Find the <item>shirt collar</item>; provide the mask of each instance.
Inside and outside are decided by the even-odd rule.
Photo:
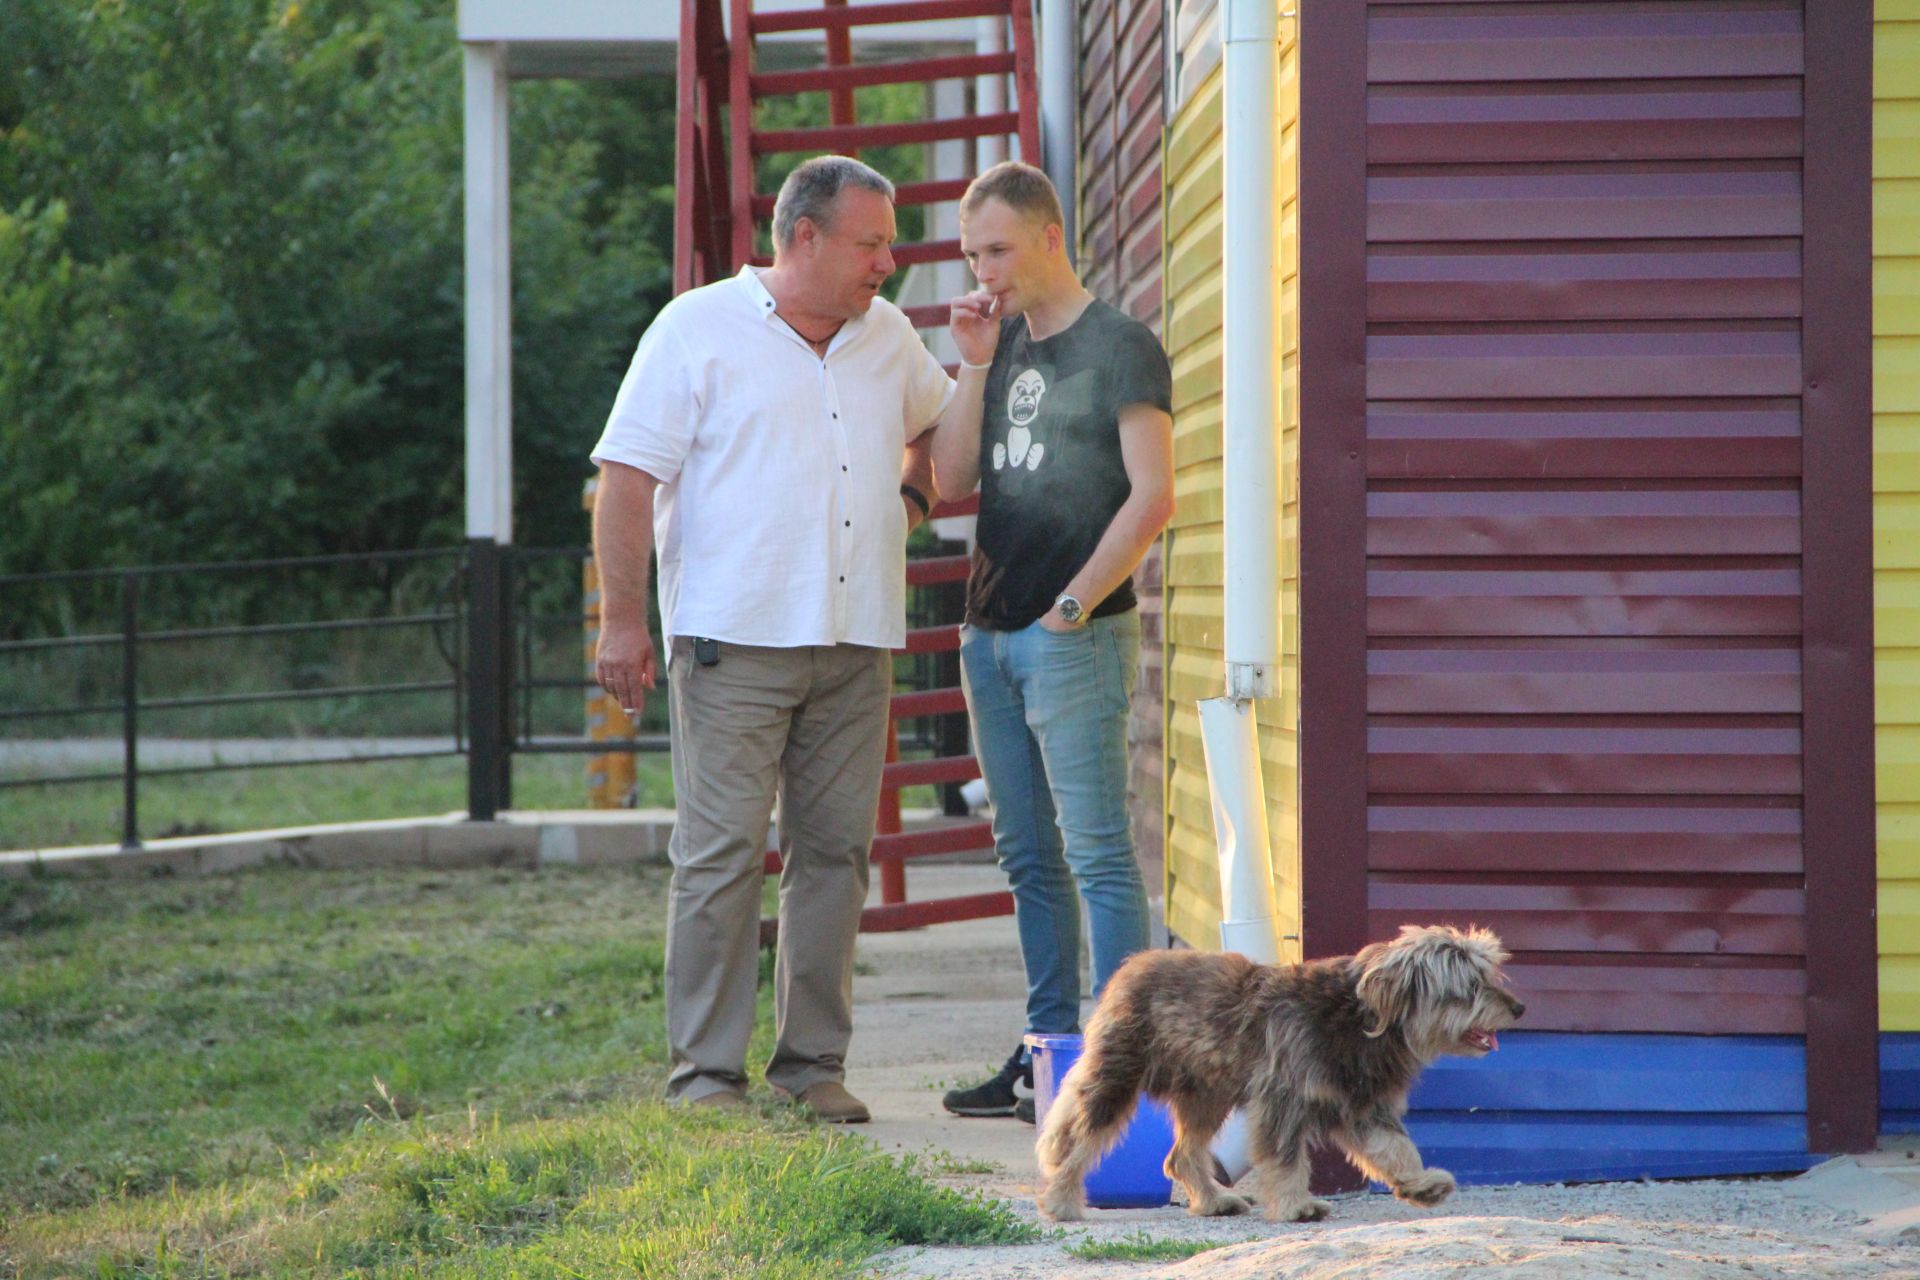
[[[743,265],[736,278],[741,282],[753,307],[764,322],[771,323],[776,319],[776,301],[760,279],[758,271],[752,265]]]
[[[743,285],[751,304],[763,322],[768,324],[779,323],[785,328],[785,322],[777,317],[775,300],[760,278],[760,269],[750,265],[742,267],[736,278]],[[847,321],[836,337],[836,346],[840,337],[850,338],[864,326],[868,315],[864,314]]]

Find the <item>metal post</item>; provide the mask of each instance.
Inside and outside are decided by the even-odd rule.
[[[137,761],[138,717],[138,661],[137,652],[139,579],[137,574],[127,572],[122,579],[123,679],[123,816],[122,849],[140,848],[137,808],[138,768]]]
[[[906,899],[906,881],[904,861],[897,858],[890,858],[880,863],[882,903],[891,905],[904,903]],[[876,820],[876,835],[898,835],[902,830],[900,793],[897,787],[883,787]],[[890,719],[888,723],[885,760],[890,764],[899,760],[897,722]]]
[[[515,637],[517,630],[515,568],[520,561],[510,543],[499,547],[499,608],[496,621],[496,642],[500,658],[498,705],[499,712],[495,730],[499,747],[495,763],[495,791],[500,809],[513,808],[512,779],[512,753],[515,740],[514,690],[516,686]]]
[[[852,60],[851,34],[847,26],[829,27],[825,34],[827,65],[831,67],[842,67],[850,64]],[[847,126],[856,123],[854,94],[851,88],[831,90],[829,94],[830,123],[835,126]],[[844,8],[848,0],[824,0],[828,9]]]
[[[533,678],[536,668],[533,640],[533,624],[525,626],[509,626],[503,633],[507,642],[507,652],[514,655],[510,670],[515,677],[503,686],[517,695],[518,714],[504,728],[511,743],[515,725],[526,728],[529,738],[533,737],[537,704]],[[508,618],[516,618],[522,605],[533,597],[533,590],[529,581],[532,571],[531,561],[510,551],[507,555],[506,585],[503,592]],[[507,807],[511,807],[511,769],[506,774]]]
[[[504,549],[490,538],[469,539],[468,570],[468,741],[469,777],[468,816],[472,821],[490,821],[510,802],[501,785],[505,767],[506,743],[501,732],[505,708],[504,672],[506,664],[501,625],[504,608],[501,571]]]

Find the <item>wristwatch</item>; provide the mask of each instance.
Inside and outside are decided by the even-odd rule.
[[[1062,594],[1055,602],[1063,620],[1071,626],[1081,626],[1084,616],[1084,610],[1082,604],[1070,594]]]

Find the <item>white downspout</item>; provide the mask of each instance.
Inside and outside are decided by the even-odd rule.
[[[1262,964],[1280,960],[1254,699],[1280,693],[1279,525],[1280,521],[1278,343],[1278,1],[1224,0],[1223,490],[1224,520],[1225,696],[1199,703],[1218,853],[1222,903],[1221,946]],[[1213,1153],[1233,1179],[1251,1167],[1244,1117],[1235,1112],[1214,1143]]]
[[[1042,157],[1020,156],[1023,161],[1041,166],[1056,187],[1062,207],[1068,257],[1077,259],[1078,43],[1078,0],[1039,0],[1039,65],[1040,121]]]
[[[1278,343],[1279,212],[1277,203],[1278,111],[1278,8],[1276,0],[1226,0],[1224,46],[1224,462],[1226,696],[1236,700],[1275,696],[1279,691],[1279,381],[1275,371]]]
[[[1278,960],[1263,791],[1252,700],[1279,693],[1279,398],[1275,359],[1278,343],[1277,77],[1278,15],[1276,0],[1226,0],[1224,47],[1224,393],[1223,466],[1226,696],[1200,704],[1221,865],[1223,946],[1266,964]]]
[[[1221,905],[1221,942],[1223,950],[1237,952],[1260,964],[1273,964],[1280,960],[1269,858],[1269,835],[1253,702],[1216,697],[1199,702],[1203,744],[1220,867]]]

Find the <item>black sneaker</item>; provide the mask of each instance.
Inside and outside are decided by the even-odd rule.
[[[1030,1091],[1032,1084],[1032,1068],[1023,1046],[1017,1049],[993,1078],[971,1088],[950,1090],[943,1097],[944,1108],[954,1114],[967,1117],[993,1117],[1019,1115],[1021,1103],[1025,1103],[1027,1119],[1032,1117],[1032,1103],[1030,1095],[1024,1097],[1016,1092],[1015,1084],[1024,1084]]]
[[[1036,1106],[1034,1097],[1029,1096],[1018,1099],[1013,1112],[1015,1118],[1029,1124],[1036,1124]]]

